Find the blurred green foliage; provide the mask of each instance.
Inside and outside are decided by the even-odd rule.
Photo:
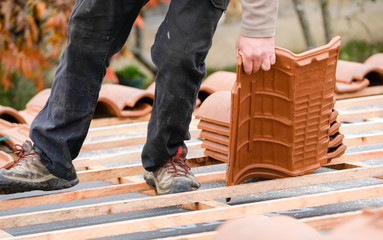
[[[13,86],[6,90],[2,87],[0,82],[0,105],[9,106],[17,110],[25,109],[26,104],[33,96],[37,94],[37,88],[33,81],[25,77],[13,74],[12,77]]]
[[[379,42],[368,42],[360,40],[352,40],[348,42],[343,46],[341,45],[339,56],[339,59],[357,62],[364,62],[367,58],[376,53],[383,53],[383,41]]]

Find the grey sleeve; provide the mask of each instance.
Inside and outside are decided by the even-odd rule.
[[[242,0],[242,21],[241,25],[240,34],[249,37],[271,37],[275,35],[275,31],[279,0]]]

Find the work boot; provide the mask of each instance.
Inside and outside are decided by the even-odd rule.
[[[200,184],[191,171],[190,173],[190,168],[185,157],[187,153],[187,148],[179,147],[177,154],[163,162],[159,168],[153,172],[145,171],[144,178],[148,184],[156,188],[158,196],[159,195],[191,191],[197,190],[200,186]]]
[[[3,169],[0,170],[0,194],[7,194],[37,190],[49,191],[52,190],[57,190],[74,186],[80,181],[77,178],[70,181],[59,178],[51,174],[45,166],[41,163],[39,155],[32,149],[32,144],[30,141],[26,141],[21,145],[15,145],[16,152],[19,156],[19,158],[9,170]]]

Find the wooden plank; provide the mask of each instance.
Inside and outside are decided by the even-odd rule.
[[[113,126],[98,127],[90,128],[86,138],[88,139],[97,137],[101,137],[120,134],[122,133],[137,132],[142,132],[147,131],[147,127],[148,123],[147,121],[143,121],[141,122],[136,122],[128,124],[119,125]]]
[[[374,121],[370,122],[362,122],[346,124],[341,124],[340,131],[340,132],[344,134],[353,133],[370,131],[381,130],[383,129],[383,121]]]
[[[81,182],[101,180],[117,177],[122,177],[138,175],[141,175],[145,172],[141,164],[135,164],[133,165],[125,166],[96,170],[92,170],[80,171],[77,173],[79,178]],[[383,158],[383,150],[372,150],[363,152],[349,153],[345,154],[338,158],[332,160],[323,166],[329,166],[349,162],[353,162],[379,158]],[[205,156],[201,155],[202,156],[196,156],[188,159],[189,165],[192,167],[217,164],[222,163],[222,162],[209,158]]]
[[[359,146],[372,144],[383,143],[383,134],[371,134],[369,135],[360,136],[354,137],[349,137],[344,139],[343,142],[346,146],[350,147],[351,146]]]
[[[92,158],[83,158],[75,159],[73,162],[76,168],[76,169],[80,169],[89,168],[90,166],[94,166],[111,163],[117,163],[133,161],[139,159],[141,154],[141,150],[138,150],[129,152],[110,155],[104,156],[100,156]],[[337,159],[333,159],[330,163],[338,164],[342,162],[353,161],[361,161],[376,158],[383,157],[383,152],[378,150],[376,151],[370,151],[370,154],[363,152],[357,153],[345,154]],[[378,143],[382,136],[378,135],[371,135],[371,138],[365,137],[361,137],[349,138],[352,145],[352,141],[363,142],[367,144]],[[203,148],[201,148],[201,143],[200,142],[189,145],[189,153],[203,152]],[[207,157],[201,154],[201,156],[189,158],[189,162],[197,158],[204,159]],[[142,174],[142,170],[141,172],[137,170],[135,175]],[[216,163],[221,163],[221,162],[215,159]]]
[[[206,232],[191,234],[180,236],[169,237],[163,238],[153,239],[156,240],[211,240],[212,238],[216,233],[216,231],[209,231],[211,232]]]
[[[338,100],[343,99],[355,98],[368,96],[379,95],[383,93],[383,86],[376,86],[372,87],[368,87],[360,91],[355,92],[351,93],[335,94],[335,98]]]
[[[198,211],[161,216],[103,224],[89,226],[50,232],[39,234],[35,234],[14,238],[17,239],[63,239],[82,239],[106,237],[113,235],[119,235],[137,232],[167,228],[182,225],[202,223],[210,221],[226,220],[241,217],[288,210],[304,208],[364,199],[379,197],[383,194],[383,185],[377,185],[352,189],[301,196],[253,203],[242,205],[238,205],[225,208],[216,208]]]
[[[181,206],[188,209],[195,210],[202,210],[214,208],[230,207],[230,205],[228,204],[217,201],[213,201],[212,200],[208,201],[205,201],[192,203],[182,204]]]
[[[383,104],[383,95],[379,95],[375,96],[370,96],[354,98],[336,101],[334,108],[337,109],[353,108],[358,107],[365,107],[373,105],[382,104]]]
[[[348,212],[344,213],[334,214],[321,216],[313,217],[305,219],[301,219],[300,221],[309,225],[317,230],[320,230],[333,229],[344,223],[353,219],[362,213],[363,212],[359,210],[359,211]]]
[[[95,166],[109,164],[120,163],[124,163],[132,161],[137,161],[141,159],[142,148],[140,148],[140,149],[132,151],[127,152],[110,154],[106,155],[96,156],[98,157],[77,158],[73,160],[73,163],[76,169],[81,168],[86,168],[90,166]],[[201,142],[197,142],[189,143],[187,145],[190,151],[191,152],[197,150],[195,149],[201,150],[201,146],[202,140]]]
[[[329,165],[326,167],[336,170],[340,170],[356,168],[362,167],[369,166],[368,164],[352,163],[342,163],[340,164],[333,165]]]
[[[26,198],[20,198],[4,200],[0,200],[0,210],[31,206],[35,206],[39,205],[70,201],[85,199],[129,193],[146,191],[155,189],[149,185],[148,185],[142,178],[140,182],[137,181],[133,183],[124,183],[122,184],[95,188],[79,190],[67,192],[61,192],[45,195],[28,197]],[[195,175],[200,183],[212,182],[225,180],[226,175],[225,171],[220,171],[211,173],[197,174]]]
[[[87,139],[97,137],[113,135],[117,135],[123,133],[144,132],[148,131],[147,130],[148,121],[136,121],[138,122],[133,122],[126,124],[98,127],[91,127],[87,135]],[[197,126],[199,122],[199,120],[193,117],[190,124],[190,129],[197,129]]]
[[[383,115],[383,109],[369,109],[367,110],[362,110],[346,112],[340,112],[340,113],[337,118],[338,121],[343,122],[351,121],[356,120],[365,120],[371,118],[382,117]]]
[[[140,199],[134,199],[96,204],[67,208],[31,213],[0,217],[0,225],[4,228],[15,227],[43,223],[89,217],[133,211],[178,205],[182,204],[228,198],[233,197],[280,190],[320,184],[350,180],[381,175],[383,170],[383,166],[366,167],[308,175],[291,178],[278,179],[260,182],[211,189],[201,190],[194,192],[188,192],[170,195],[165,195]],[[370,192],[366,188],[364,193],[360,197],[372,196]],[[383,186],[379,185],[374,193],[383,191]]]
[[[81,149],[81,152],[87,152],[91,151],[109,149],[137,145],[141,145],[145,143],[146,139],[146,135],[141,135],[143,136],[131,136],[127,137],[108,140],[97,141],[93,142],[85,142]]]
[[[90,125],[91,128],[98,127],[109,126],[113,125],[117,125],[135,122],[142,121],[148,121],[150,117],[150,114],[146,114],[148,115],[132,118],[134,117],[128,118],[121,118],[113,117],[107,118],[93,119]]]
[[[382,158],[383,156],[383,150],[377,149],[379,150],[374,150],[359,152],[345,154],[338,158],[333,159],[328,163],[322,166],[328,166],[343,163],[350,162],[354,162],[367,160],[374,159]]]
[[[103,140],[91,142],[86,142],[81,149],[81,152],[86,152],[90,151],[107,149],[137,145],[141,145],[145,143],[146,139],[146,135],[141,135],[137,136],[131,136],[109,140]],[[359,123],[357,124],[349,124],[352,125],[348,128],[354,131],[357,130],[361,130],[359,127],[367,126],[369,123]],[[374,128],[369,128],[366,130],[380,130],[383,126],[383,122],[377,122],[371,123]],[[198,138],[201,131],[200,129],[191,129],[190,132],[192,138]],[[348,133],[348,130],[344,123],[341,127],[340,132],[344,133]],[[364,136],[358,138],[363,141],[359,141],[361,144],[367,144],[363,142]],[[382,138],[374,140],[376,141],[383,142]],[[358,142],[355,142],[354,145],[358,145]],[[346,144],[347,146],[351,146],[350,144]],[[366,143],[371,144],[373,143]]]
[[[116,139],[103,140],[95,141],[89,141],[89,140],[85,142],[81,149],[81,152],[85,152],[99,150],[116,148],[137,145],[142,145],[145,143],[146,139],[146,133],[143,133],[143,134],[135,136],[120,137],[116,137]],[[201,131],[201,130],[194,128],[196,129],[190,129],[191,138],[198,138]]]
[[[8,238],[13,237],[12,235],[0,229],[0,239]]]
[[[130,164],[132,165],[116,167],[101,169],[78,171],[77,174],[80,182],[95,181],[100,180],[106,180],[112,178],[119,178],[129,176],[142,175],[145,171],[141,164]],[[217,164],[222,163],[222,162],[209,158],[205,156],[197,156],[191,159],[187,159],[190,167],[205,166]]]

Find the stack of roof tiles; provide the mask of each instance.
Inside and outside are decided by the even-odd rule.
[[[325,46],[297,55],[280,48],[276,48],[277,62],[270,71],[260,71],[255,74],[247,75],[243,74],[241,62],[238,66],[237,80],[231,92],[216,92],[204,101],[196,115],[200,120],[198,128],[202,129],[201,136],[204,140],[202,146],[206,148],[205,155],[228,163],[226,185],[238,184],[251,177],[277,178],[281,177],[301,175],[312,172],[333,158],[338,157],[344,153],[346,147],[342,143],[343,135],[339,133],[340,124],[336,120],[338,112],[333,109],[334,103],[335,73],[340,42],[340,38],[335,38]]]
[[[231,106],[230,101],[231,95],[229,91],[218,91],[209,96],[202,104],[198,110],[195,118],[200,119],[200,121],[197,128],[202,129],[199,137],[204,139],[202,146],[205,150],[205,155],[227,163],[229,150],[229,145]]]

